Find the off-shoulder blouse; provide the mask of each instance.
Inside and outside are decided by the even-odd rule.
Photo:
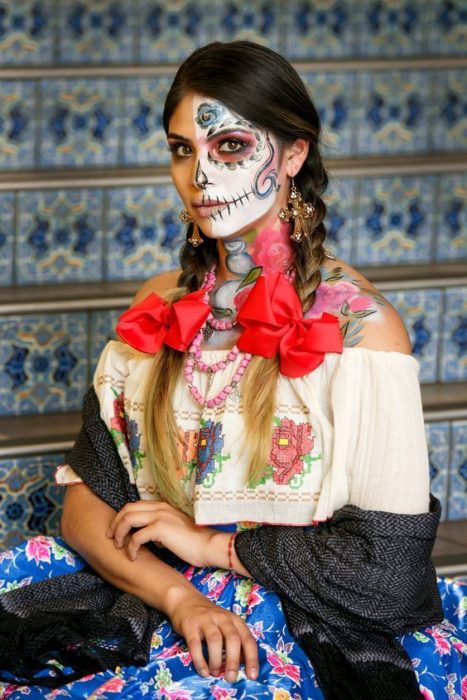
[[[328,353],[320,366],[304,377],[294,379],[279,374],[270,455],[259,482],[248,482],[248,446],[246,442],[241,390],[230,395],[225,403],[213,408],[201,407],[193,400],[183,377],[179,381],[172,401],[178,432],[177,438],[184,468],[180,476],[183,487],[193,500],[195,521],[199,524],[256,523],[307,525],[330,518],[335,510],[348,503],[367,509],[412,514],[428,511],[429,500],[429,466],[420,391],[418,361],[411,355],[356,347],[344,349],[342,353]],[[137,351],[120,341],[110,341],[102,352],[94,377],[94,387],[100,402],[102,418],[113,437],[121,458],[142,499],[159,499],[160,495],[146,452],[144,420],[146,386],[153,358]],[[203,396],[213,396],[231,381],[241,356],[238,360],[213,375],[210,382],[206,374],[195,373],[195,381]],[[56,479],[59,484],[78,483],[80,479],[67,464],[57,469]],[[211,363],[223,359],[226,351],[210,350],[203,352],[203,358]]]

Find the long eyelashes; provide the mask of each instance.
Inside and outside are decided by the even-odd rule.
[[[249,141],[245,141],[241,139],[231,137],[220,140],[216,145],[213,150],[217,158],[227,158],[239,156],[242,156],[251,149],[252,145]],[[193,150],[191,146],[185,142],[179,141],[181,142],[172,142],[168,144],[167,149],[176,159],[181,160],[189,157],[193,155]],[[212,157],[209,152],[208,158]]]

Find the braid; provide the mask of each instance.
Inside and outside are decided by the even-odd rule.
[[[200,232],[204,242],[199,248],[194,248],[187,240],[181,248],[179,259],[182,270],[178,280],[178,286],[187,288],[190,293],[200,288],[203,282],[206,273],[218,259],[217,250],[217,243],[215,239],[207,238]],[[193,229],[193,224],[190,224],[187,229],[187,239],[191,236]]]

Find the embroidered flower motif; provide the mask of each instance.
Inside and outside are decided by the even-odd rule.
[[[196,467],[196,459],[199,436],[199,432],[196,430],[185,430],[179,426],[177,445],[183,465],[182,470],[177,469],[178,477],[184,482],[190,481],[193,471]]]
[[[222,432],[222,422],[201,421],[201,427],[199,437],[197,452],[197,466],[196,483],[211,486],[214,480],[208,478],[211,474],[213,475],[220,470],[215,467],[221,467],[223,457],[221,454],[224,444],[224,436]]]
[[[117,447],[125,441],[126,437],[125,412],[124,407],[124,395],[121,391],[119,395],[112,387],[115,398],[113,402],[113,415],[110,420],[111,434]]]
[[[141,434],[138,430],[138,426],[137,421],[127,417],[126,421],[128,438],[128,446],[129,448],[131,461],[135,475],[135,477],[142,468],[142,459],[145,457],[144,452],[140,451]]]
[[[273,472],[272,476],[273,480],[276,484],[283,485],[288,484],[294,476],[300,474],[304,468],[304,464],[303,457],[312,451],[314,444],[314,437],[311,431],[311,425],[307,423],[296,424],[291,420],[287,418],[283,418],[280,423],[274,430],[272,441],[272,447],[270,455],[270,462],[273,467]]]

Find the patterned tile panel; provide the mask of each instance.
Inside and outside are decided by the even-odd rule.
[[[448,506],[448,520],[464,519],[467,518],[467,421],[454,421],[452,424],[452,436],[451,453],[450,476]]]
[[[90,336],[90,364],[89,375],[91,384],[100,354],[103,349],[109,340],[119,339],[115,332],[115,328],[118,319],[125,309],[112,309],[99,311],[91,313]]]
[[[429,262],[431,258],[434,223],[433,200],[434,202],[436,178],[432,176],[405,176],[381,178],[361,178],[356,207],[357,242],[356,260],[359,265],[384,265]]]
[[[336,58],[355,54],[357,39],[357,13],[349,0],[307,0],[301,1],[296,0],[286,4],[284,20],[286,34],[285,43],[285,54],[292,59]]]
[[[113,189],[109,194],[107,257],[106,279],[112,280],[127,279],[147,279],[158,273],[178,267],[178,258],[184,227],[178,217],[181,207],[174,189],[171,185],[157,187]]]
[[[431,0],[424,4],[428,30],[428,51],[433,54],[452,55],[465,55],[466,51],[467,37],[467,14],[465,0]]]
[[[136,14],[130,0],[80,0],[78,1],[59,2],[59,63],[131,63],[134,57],[135,29]]]
[[[465,70],[454,70],[432,71],[431,76],[434,92],[433,98],[430,102],[432,125],[432,143],[431,150],[438,151],[452,151],[456,152],[466,150],[467,138],[467,96]]]
[[[437,233],[436,242],[436,261],[461,260],[467,258],[467,173],[443,174],[439,180],[438,192],[439,200],[436,215],[436,229]]]
[[[51,2],[46,0],[23,0],[15,3],[10,0],[1,0],[0,5],[0,65],[29,65],[53,62],[54,52],[54,24],[53,8]]]
[[[446,296],[445,311],[443,315],[440,381],[446,381],[467,380],[467,287],[455,287],[445,291]]]
[[[210,28],[210,40],[230,41],[235,40],[248,40],[263,44],[274,50],[280,50],[280,16],[281,4],[280,0],[237,0],[230,0],[226,2],[211,3],[208,15],[208,24]]]
[[[440,332],[440,321],[442,309],[442,292],[438,290],[412,290],[410,291],[386,292],[384,295],[395,308],[403,319],[411,340],[413,354],[420,361],[420,382],[437,382],[437,374]]]
[[[0,415],[31,414],[79,410],[87,384],[87,318],[85,313],[52,313],[35,316],[12,316],[0,318]]]
[[[59,79],[42,81],[42,106],[40,166],[67,166],[116,165],[118,160],[119,113],[120,109],[121,80],[94,78],[89,80],[83,79]]]
[[[139,39],[139,62],[146,63],[158,62],[162,63],[179,62],[188,56],[194,49],[209,42],[209,35],[207,25],[207,16],[213,12],[216,5],[205,0],[172,0],[168,2],[141,0],[136,0],[136,13],[138,18],[137,35]]]
[[[125,81],[125,107],[123,121],[123,160],[125,165],[147,164],[156,165],[162,165],[170,163],[170,156],[162,123],[162,115],[165,99],[172,80],[170,76],[159,76],[152,78],[138,78]]]
[[[329,180],[329,186],[324,196],[324,200],[328,209],[324,222],[327,229],[326,247],[333,253],[347,262],[353,263],[354,219],[354,208],[356,179],[332,177]]]
[[[398,56],[420,55],[424,53],[425,47],[425,30],[426,3],[422,0],[370,0],[363,0],[355,4],[355,10],[359,18],[359,34],[358,51],[364,57],[377,56]]]
[[[57,466],[64,461],[64,454],[50,454],[38,456],[32,456],[16,459],[0,460],[0,549],[3,550],[15,545],[25,539],[38,534],[51,535],[59,535],[60,520],[64,489],[54,484],[54,473]]]
[[[36,90],[35,82],[30,80],[19,81],[5,80],[0,82],[0,170],[33,168],[35,157],[37,109]]]
[[[14,235],[14,217],[15,197],[13,193],[7,192],[0,192],[0,286],[7,286],[13,284],[13,257]]]
[[[357,135],[355,154],[396,154],[425,152],[428,147],[429,125],[429,71],[400,70],[359,73],[357,77],[356,113]]]
[[[442,513],[441,520],[445,520],[447,516],[448,469],[449,465],[450,431],[450,424],[447,422],[436,422],[425,424],[427,438],[430,470],[430,474],[431,492],[440,500],[442,508]]]
[[[325,158],[337,158],[350,155],[353,149],[355,124],[355,91],[356,75],[352,73],[340,72],[342,73],[305,73],[301,75],[311,95],[312,101],[317,111],[322,125],[321,152]]]
[[[17,280],[18,284],[57,283],[99,280],[102,276],[102,191],[89,189],[73,190],[58,190],[30,191],[19,193],[19,204],[17,244]]]

